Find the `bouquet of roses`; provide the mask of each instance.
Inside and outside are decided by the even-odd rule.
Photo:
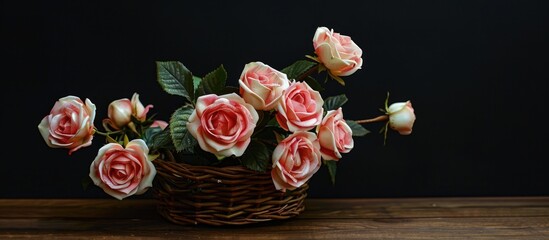
[[[38,126],[40,132],[48,147],[68,149],[70,154],[83,147],[90,146],[96,134],[104,136],[106,141],[90,165],[89,177],[108,194],[118,199],[146,192],[152,186],[156,173],[155,166],[152,161],[162,161],[164,154],[168,153],[178,161],[194,165],[217,166],[240,165],[258,172],[270,171],[273,183],[277,190],[283,191],[296,189],[305,183],[323,166],[327,167],[334,182],[337,162],[354,147],[353,137],[366,135],[369,131],[361,124],[383,121],[387,122],[381,130],[386,139],[388,129],[393,129],[404,135],[411,134],[416,115],[410,101],[388,104],[388,95],[381,115],[373,118],[355,121],[344,118],[342,106],[348,99],[344,94],[326,97],[322,97],[323,83],[332,79],[345,86],[344,78],[362,68],[362,51],[349,36],[342,35],[324,27],[318,27],[313,38],[314,54],[297,61],[280,71],[260,61],[246,63],[238,81],[239,87],[226,86],[227,72],[222,65],[202,77],[194,75],[179,61],[157,61],[157,82],[166,93],[183,97],[185,103],[173,112],[168,122],[155,119],[155,115],[147,116],[153,105],[143,105],[136,92],[131,99],[123,98],[111,102],[108,107],[108,118],[102,120],[103,132],[94,125],[96,106],[89,100],[70,95],[59,99]],[[325,81],[317,81],[315,76],[325,76]]]

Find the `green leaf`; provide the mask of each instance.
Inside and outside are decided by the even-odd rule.
[[[281,70],[281,72],[285,73],[287,75],[288,79],[294,79],[298,80],[304,76],[305,75],[309,75],[311,74],[307,72],[310,70],[314,67],[318,65],[318,64],[319,63],[306,60],[298,60],[291,65]]]
[[[261,141],[261,143],[265,144],[269,149],[274,150],[274,149],[278,144],[279,143],[278,138],[279,134],[280,136],[284,133],[279,133],[285,130],[278,127],[265,127],[261,129],[255,132],[254,131],[253,139],[256,139]]]
[[[271,119],[270,118],[266,125],[268,127],[280,127],[280,125],[276,119],[277,118],[273,116]]]
[[[243,166],[249,169],[260,172],[266,172],[271,163],[271,153],[267,147],[262,143],[256,140],[252,140],[248,146],[244,154],[242,155],[241,160]]]
[[[223,94],[227,94],[234,93],[239,94],[239,89],[240,91],[239,87],[233,86],[226,86],[222,92],[220,93]]]
[[[202,78],[195,76],[193,76],[193,80],[194,94],[194,100],[196,100],[199,96],[204,95],[204,91],[202,87],[201,86]]]
[[[218,95],[223,93],[225,89],[226,81],[227,77],[227,73],[222,64],[221,66],[204,76],[200,84],[200,85],[203,89],[205,94],[218,94]]]
[[[325,90],[319,82],[314,78],[309,76],[310,77],[305,78],[305,80],[304,81],[314,90],[321,92]]]
[[[150,127],[145,130],[144,130],[141,138],[148,144],[149,144],[156,135],[162,133],[163,130],[159,127]]]
[[[166,62],[156,61],[157,69],[157,80],[161,86],[163,90],[170,94],[184,97],[191,101],[194,99],[194,85],[193,76],[191,72],[181,63],[177,61],[164,61]]]
[[[158,127],[154,127],[156,128],[148,128],[145,132],[143,138],[147,144],[149,148],[150,152],[154,152],[157,150],[162,148],[167,149],[172,149],[173,145],[171,136],[170,129],[169,127],[163,130]]]
[[[274,131],[273,132],[274,136],[275,134],[275,138],[277,142],[278,143],[279,143],[285,139],[287,137],[281,134],[283,133],[281,133]]]
[[[324,163],[328,169],[330,176],[332,184],[335,185],[336,172],[337,166],[337,162],[332,160],[325,160]]]
[[[341,94],[339,95],[327,97],[324,101],[324,109],[327,111],[331,110],[335,110],[344,105],[348,100],[348,99],[345,94]]]
[[[273,119],[274,119],[274,115],[271,114],[271,112],[258,110],[257,112],[259,118],[256,124],[254,134],[258,132],[259,131],[263,130],[266,125]]]
[[[352,131],[352,136],[364,136],[369,133],[371,132],[363,127],[363,126],[356,122],[352,120],[345,120],[345,121]]]
[[[200,96],[205,95],[204,87],[203,86],[202,82],[202,78],[194,77],[193,76],[194,84],[198,84],[195,88],[195,100]],[[195,79],[200,79],[200,81],[199,81]]]
[[[190,116],[194,110],[192,106],[187,105],[175,110],[170,119],[170,123],[169,124],[172,141],[174,145],[177,152],[183,151],[192,152],[194,147],[197,142],[187,129],[186,125]]]
[[[197,89],[199,86],[202,80],[203,79],[197,76],[193,76],[193,85],[194,89]]]

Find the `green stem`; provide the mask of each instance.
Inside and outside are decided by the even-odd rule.
[[[115,131],[113,132],[109,132],[107,133],[99,131],[96,127],[95,129],[95,133],[96,133],[103,136],[109,136],[113,134],[116,134],[124,132],[121,130]]]
[[[317,63],[314,67],[312,67],[301,75],[296,78],[296,81],[301,81],[308,76],[309,76],[313,73],[317,71],[318,71],[319,65],[321,64]]]

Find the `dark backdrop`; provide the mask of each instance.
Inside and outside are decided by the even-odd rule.
[[[234,85],[245,63],[258,60],[280,69],[312,52],[312,37],[317,26],[326,26],[351,37],[364,51],[364,67],[347,79],[347,87],[330,86],[330,91],[347,94],[350,100],[345,106],[345,118],[352,119],[374,117],[382,106],[387,90],[391,93],[391,102],[411,100],[418,116],[413,134],[401,137],[395,132],[389,132],[387,145],[383,147],[383,137],[377,133],[381,125],[366,125],[372,132],[369,136],[355,139],[355,149],[340,160],[336,185],[332,187],[324,167],[312,179],[310,197],[395,197],[549,195],[549,182],[547,109],[549,38],[548,1],[363,1],[339,2],[317,0],[313,1],[261,1],[253,3],[234,1],[152,1],[148,3],[110,1],[4,1],[2,5],[2,120],[3,156],[0,161],[0,198],[37,198],[110,197],[95,187],[83,189],[80,181],[87,177],[89,165],[95,156],[102,140],[69,156],[66,150],[47,148],[36,127],[60,96],[73,95],[91,99],[97,106],[96,125],[106,116],[106,109],[110,101],[140,93],[142,102],[154,104],[153,112],[166,119],[181,102],[179,98],[164,94],[155,81],[155,60],[179,60],[197,75],[203,75],[223,63]]]

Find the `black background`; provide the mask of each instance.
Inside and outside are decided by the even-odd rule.
[[[350,100],[343,108],[347,120],[378,116],[388,90],[391,95],[390,102],[411,100],[417,115],[413,133],[407,137],[389,131],[387,145],[383,147],[383,136],[377,133],[381,124],[364,125],[373,132],[362,138],[355,138],[355,148],[339,162],[336,186],[331,185],[325,167],[312,177],[310,197],[397,197],[549,195],[548,133],[547,114],[549,36],[548,1],[311,1],[260,1],[251,3],[236,1],[151,1],[147,3],[111,1],[3,1],[2,6],[2,106],[2,157],[0,161],[0,198],[75,198],[110,197],[95,187],[82,189],[81,180],[87,177],[89,166],[103,141],[99,136],[91,147],[82,149],[69,156],[66,150],[47,148],[36,127],[58,98],[68,95],[91,99],[97,106],[96,126],[105,117],[108,104],[112,101],[139,92],[142,103],[155,105],[151,111],[166,119],[181,103],[181,99],[164,93],[155,80],[155,60],[175,60],[183,62],[195,75],[203,75],[223,64],[228,71],[230,84],[235,85],[244,65],[252,61],[262,61],[279,70],[313,52],[312,39],[317,26],[325,26],[350,37],[364,50],[364,67],[348,78],[346,88],[329,83],[329,93],[345,93]]]

